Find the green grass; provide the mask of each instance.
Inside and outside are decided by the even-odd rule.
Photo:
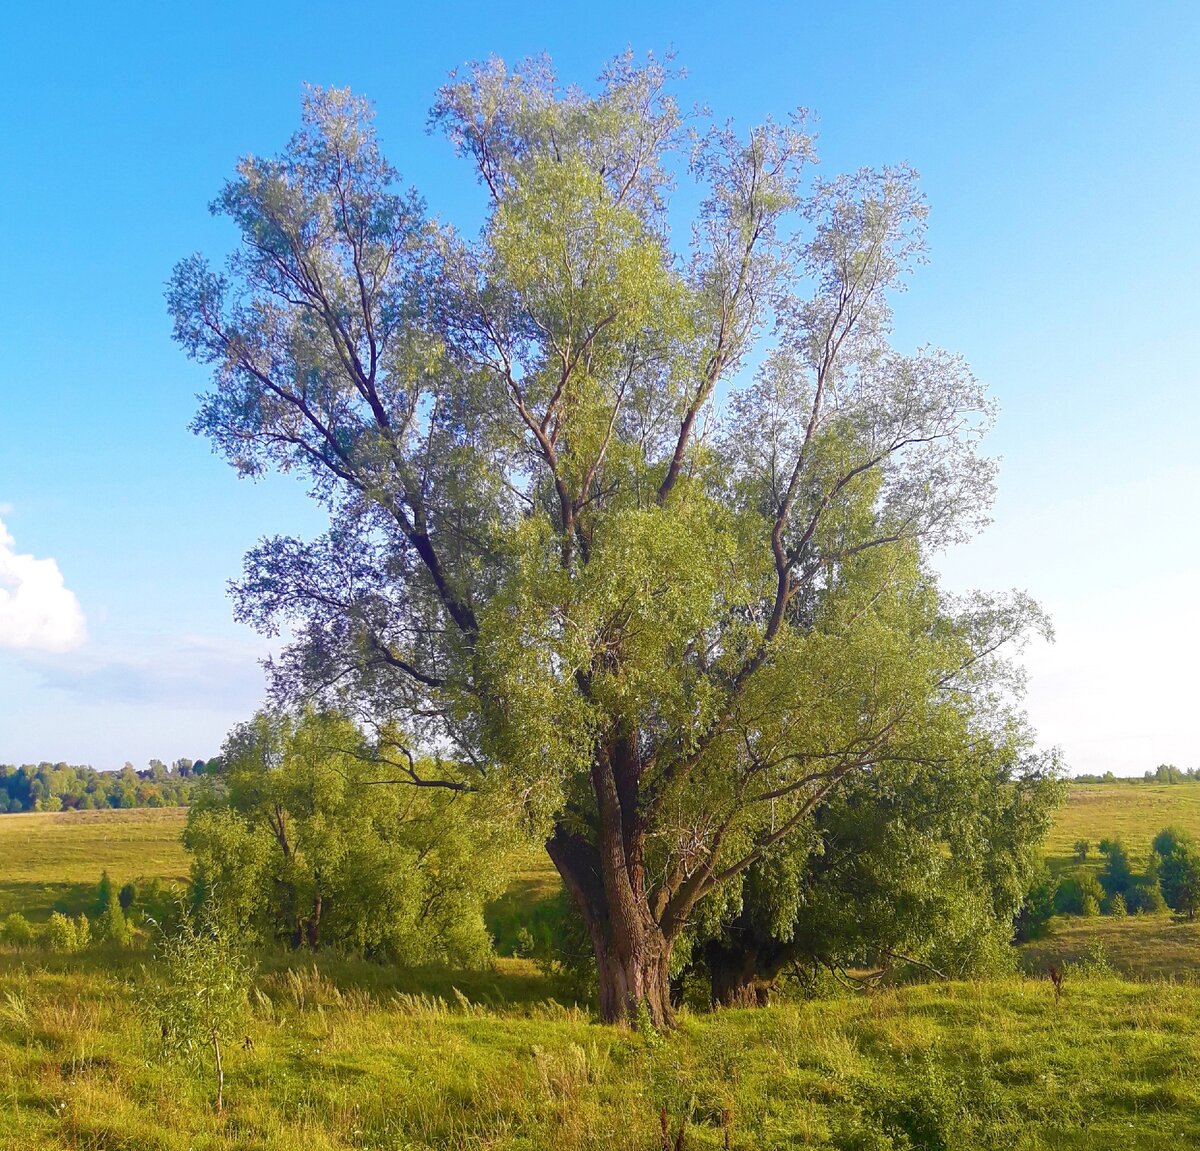
[[[600,1026],[529,961],[503,957],[483,971],[403,970],[324,954],[316,961],[275,954],[261,964],[243,1038],[228,1054],[225,1113],[214,1113],[212,1086],[160,1060],[134,1004],[149,952],[95,949],[71,957],[0,947],[0,1151],[41,1149],[411,1149],[507,1151],[659,1150],[664,1109],[673,1135],[684,1124],[687,1148],[855,1148],[1142,1149],[1200,1144],[1200,925],[1150,917],[1055,921],[1052,936],[1022,949],[1023,977],[899,987],[759,1010],[683,1015],[677,1032],[659,1038]],[[15,909],[42,920],[53,906],[87,906],[103,867],[118,884],[129,878],[183,880],[188,861],[177,840],[184,813],[174,810],[0,817],[0,915]],[[1172,823],[1200,831],[1200,788],[1075,786],[1046,846],[1056,869],[1069,868],[1075,839],[1120,835],[1137,857],[1161,827]],[[559,886],[546,861],[532,855],[511,891],[488,909],[501,954]],[[1066,961],[1069,966],[1060,1004],[1041,973]],[[1080,966],[1100,943],[1116,974]]]
[[[102,870],[107,870],[117,888],[126,881],[157,878],[169,882],[186,880],[189,857],[179,841],[187,810],[180,808],[142,809],[0,815],[0,918],[17,911],[33,921],[44,921],[54,909],[74,914],[90,908]]]
[[[1099,874],[1105,863],[1096,846],[1104,837],[1124,840],[1135,871],[1143,869],[1148,860],[1152,838],[1165,827],[1175,825],[1200,837],[1200,785],[1132,784],[1072,784],[1046,841],[1046,861],[1055,876],[1083,868]],[[1099,946],[1117,971],[1132,979],[1200,979],[1200,924],[1181,922],[1168,913],[1121,918],[1099,917],[1087,918],[1055,917],[1049,937],[1021,946],[1021,968],[1032,973],[1043,973],[1050,964],[1078,961]],[[1092,846],[1086,863],[1081,863],[1074,854],[1074,843],[1086,838]]]
[[[1048,966],[1084,960],[1099,946],[1113,968],[1127,978],[1142,979],[1171,978],[1200,979],[1200,922],[1187,922],[1166,913],[1121,918],[1103,917],[1056,917],[1052,936],[1023,945],[1021,949],[1021,966],[1030,973],[1043,974]]]
[[[687,1147],[750,1149],[795,1147],[1144,1148],[1197,1145],[1200,1134],[1200,988],[1163,982],[1139,984],[1069,972],[1063,1001],[1056,1005],[1048,982],[1018,979],[918,986],[755,1011],[684,1017],[676,1034],[654,1039],[597,1025],[581,1012],[537,1000],[537,975],[512,960],[490,975],[501,995],[485,1008],[459,996],[408,995],[330,961],[262,974],[243,1042],[229,1054],[225,1114],[214,1114],[209,1086],[159,1062],[131,1004],[137,964],[96,956],[38,963],[0,954],[0,1145],[16,1148],[242,1149],[437,1148],[538,1151],[610,1148],[657,1151],[663,1108],[673,1133],[684,1123]],[[882,1141],[905,1128],[922,1136],[908,1143]]]
[[[1098,868],[1103,862],[1097,851],[1098,842],[1106,837],[1123,839],[1135,865],[1145,865],[1152,839],[1163,828],[1172,825],[1178,826],[1200,838],[1200,784],[1166,785],[1135,783],[1127,784],[1070,785],[1067,801],[1059,811],[1046,842],[1046,857],[1053,871],[1075,867],[1074,845],[1077,840],[1088,839],[1091,844],[1090,862]]]

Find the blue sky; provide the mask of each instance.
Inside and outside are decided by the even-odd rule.
[[[587,83],[612,54],[674,48],[689,74],[680,94],[744,125],[803,103],[815,111],[825,172],[905,160],[918,168],[931,206],[930,261],[897,304],[896,342],[905,350],[928,341],[965,354],[1001,406],[990,449],[1003,457],[994,525],[975,542],[938,561],[951,587],[1026,588],[1052,612],[1059,642],[1028,651],[1030,713],[1046,744],[1060,744],[1072,769],[1139,772],[1160,762],[1200,764],[1196,659],[1200,646],[1197,426],[1200,422],[1200,115],[1200,6],[1190,3],[847,4],[595,4],[582,14],[563,4],[275,4],[10,6],[0,18],[0,252],[0,763],[62,759],[105,767],[215,753],[227,728],[250,714],[261,696],[263,640],[232,621],[224,586],[260,534],[319,531],[319,516],[293,481],[242,482],[186,429],[205,376],[173,346],[161,291],[174,261],[196,249],[220,257],[234,237],[205,210],[240,154],[277,152],[297,124],[302,83],[348,85],[375,100],[385,150],[441,217],[471,227],[482,207],[477,188],[446,142],[423,131],[434,91],[454,65],[493,53],[512,60],[546,49],[564,79]]]

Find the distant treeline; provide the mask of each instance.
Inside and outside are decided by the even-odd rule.
[[[1181,769],[1172,764],[1160,764],[1156,769],[1146,771],[1142,777],[1130,776],[1116,776],[1111,770],[1101,774],[1080,774],[1072,777],[1072,782],[1093,784],[1100,783],[1146,783],[1175,784],[1200,782],[1200,768]]]
[[[158,759],[151,760],[148,769],[137,771],[129,762],[119,771],[99,771],[90,766],[43,762],[36,765],[0,765],[0,813],[63,811],[78,809],[122,808],[174,806],[188,804],[196,779],[208,773],[205,762],[182,758],[168,766]]]

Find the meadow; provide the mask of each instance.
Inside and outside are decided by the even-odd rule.
[[[1166,916],[1054,921],[1053,935],[1023,949],[1027,974],[968,982],[933,982],[713,1014],[683,1011],[677,1031],[664,1035],[602,1027],[530,961],[506,955],[480,971],[398,970],[323,954],[312,959],[277,956],[261,964],[240,1041],[227,1057],[225,1110],[216,1112],[210,1083],[158,1058],[153,1030],[138,1005],[148,952],[97,948],[72,956],[0,947],[0,1148],[266,1148],[657,1149],[674,1146],[682,1126],[684,1147],[773,1148],[1154,1148],[1200,1144],[1200,985],[1193,981],[1200,931]],[[102,867],[114,881],[182,878],[188,863],[177,842],[180,810],[0,817],[0,898],[33,920],[87,906]],[[1200,806],[1189,787],[1099,785],[1075,788],[1046,845],[1054,867],[1070,865],[1075,839],[1121,835],[1137,854],[1166,822],[1200,830]],[[490,913],[503,952],[521,921],[555,890],[552,874],[533,860],[530,868]],[[1061,1001],[1041,971],[1068,962]]]
[[[1190,784],[1167,785],[1137,782],[1105,784],[1071,784],[1067,801],[1059,811],[1045,844],[1046,859],[1052,871],[1061,871],[1077,865],[1073,845],[1080,839],[1088,839],[1092,847],[1088,862],[1098,869],[1104,863],[1096,848],[1101,838],[1123,839],[1135,866],[1145,866],[1152,839],[1163,828],[1174,825],[1200,838],[1200,785]]]
[[[185,883],[189,870],[188,856],[179,839],[187,816],[184,808],[125,809],[6,815],[0,819],[0,919],[17,911],[33,922],[43,922],[55,909],[74,915],[89,909],[101,872],[107,870],[117,886],[128,880],[158,879],[166,883]]]

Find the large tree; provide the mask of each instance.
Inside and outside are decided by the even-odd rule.
[[[1034,611],[1021,596],[952,606],[941,599],[923,557],[969,534],[987,513],[994,467],[976,451],[992,409],[962,359],[928,347],[906,355],[890,348],[888,295],[922,254],[925,207],[910,169],[893,167],[825,180],[806,178],[815,153],[802,116],[742,133],[678,111],[670,68],[625,57],[607,67],[594,94],[560,87],[544,59],[510,71],[497,60],[470,67],[440,91],[431,119],[475,170],[488,208],[480,234],[468,239],[430,216],[379,151],[368,104],[344,91],[308,91],[302,128],[277,159],[245,158],[212,207],[236,223],[242,241],[222,274],[196,256],[177,266],[168,295],[178,341],[214,371],[195,424],[244,475],[298,470],[329,513],[330,531],[315,541],[269,538],[251,552],[236,594],[240,617],[268,631],[287,625],[294,638],[273,670],[281,696],[324,696],[404,726],[411,743],[455,756],[483,787],[521,803],[583,914],[596,955],[602,1017],[621,1021],[642,1004],[656,1023],[670,1022],[670,952],[699,905],[807,825],[840,781],[886,763],[937,756],[922,737],[930,710],[989,695],[995,685],[998,647],[1023,631]],[[972,716],[980,731],[1016,722],[998,700]],[[667,210],[677,182],[688,187],[681,216]],[[412,785],[462,784],[412,772]]]

